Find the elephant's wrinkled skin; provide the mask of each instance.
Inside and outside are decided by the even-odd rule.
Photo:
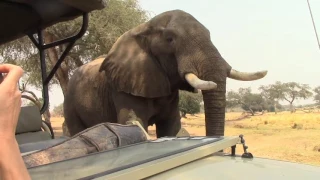
[[[65,120],[71,135],[75,134],[96,124],[107,121],[125,124],[129,110],[133,109],[137,116],[143,121],[145,129],[152,124],[156,124],[157,137],[176,135],[181,126],[180,115],[178,109],[178,90],[194,91],[201,88],[204,98],[205,114],[206,136],[224,136],[226,77],[244,81],[250,81],[262,78],[266,75],[267,71],[249,73],[239,72],[235,70],[225,61],[211,41],[209,31],[191,15],[178,9],[157,15],[149,21],[134,28],[123,34],[115,43],[107,55],[80,67],[75,72],[70,80],[64,104]]]

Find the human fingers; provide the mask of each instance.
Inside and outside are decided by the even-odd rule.
[[[23,73],[23,69],[20,67],[15,65],[7,64],[4,64],[0,65],[0,73],[7,73],[6,77],[4,79],[3,77],[3,82],[0,84],[5,84],[9,86],[14,86],[14,88],[21,77],[22,77]]]

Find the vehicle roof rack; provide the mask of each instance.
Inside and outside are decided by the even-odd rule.
[[[34,36],[35,35],[28,34],[29,37],[32,41],[39,51],[40,56],[41,70],[43,90],[43,105],[40,111],[41,115],[45,112],[48,107],[48,102],[49,98],[48,87],[50,80],[51,80],[63,61],[74,45],[76,41],[84,35],[87,29],[88,25],[88,13],[85,13],[81,16],[83,17],[82,26],[80,30],[76,35],[60,40],[53,42],[49,44],[44,44],[43,39],[42,29],[38,29],[37,33],[38,39],[37,41]],[[47,73],[45,57],[45,50],[52,47],[61,45],[66,43],[69,43],[64,51],[50,72],[48,76]]]
[[[43,101],[43,105],[40,111],[41,115],[47,110],[49,97],[48,88],[48,84],[63,61],[74,45],[76,41],[84,35],[88,26],[88,13],[94,10],[99,10],[105,8],[108,1],[104,0],[45,0],[47,1],[39,0],[4,0],[0,2],[0,16],[3,28],[0,29],[0,45],[4,44],[27,35],[39,51],[42,77],[42,84],[43,88],[42,93]],[[80,16],[82,16],[82,26],[80,30],[76,35],[60,40],[48,44],[44,44],[42,31],[46,28],[58,23],[75,19]],[[68,42],[68,45],[48,75],[47,74],[45,55],[45,50]],[[37,40],[34,35],[37,34]],[[20,22],[18,23],[12,23],[14,22]]]

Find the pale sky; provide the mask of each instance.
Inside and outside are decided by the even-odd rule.
[[[313,88],[320,85],[319,76],[320,78],[320,51],[318,47],[307,4],[307,0],[200,0],[140,0],[140,4],[142,8],[152,12],[152,16],[170,10],[178,9],[183,10],[191,14],[196,18],[210,30],[211,40],[229,64],[234,68],[241,71],[249,71],[268,70],[267,76],[260,80],[249,82],[244,82],[232,80],[227,80],[227,86],[228,90],[236,90],[241,87],[251,87],[255,93],[259,86],[273,83],[278,80],[284,82],[292,81],[309,84]],[[310,0],[310,2],[318,33],[320,33],[320,0]],[[63,102],[63,96],[60,87],[58,88],[53,88],[50,94],[51,108]],[[297,101],[296,104],[302,104],[307,103],[304,101]]]

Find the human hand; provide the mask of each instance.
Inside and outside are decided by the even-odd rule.
[[[0,79],[0,134],[0,138],[9,139],[15,139],[15,132],[21,107],[21,93],[16,85],[23,74],[23,70],[19,66],[8,64],[0,64],[0,73],[6,73],[6,76],[2,78],[2,83]]]

